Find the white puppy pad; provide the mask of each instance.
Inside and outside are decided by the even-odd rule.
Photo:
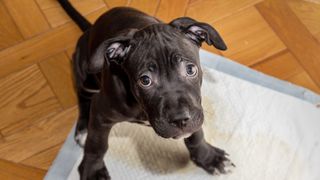
[[[205,179],[242,180],[315,180],[320,180],[320,109],[314,105],[307,102],[248,82],[214,70],[205,68],[204,78],[202,90],[202,101],[205,112],[205,119],[204,128],[206,140],[211,144],[224,150],[230,154],[230,158],[236,166],[232,173],[226,175],[214,176],[208,174],[203,170],[195,166],[189,159],[189,154],[182,140],[165,139],[158,137],[151,128],[128,123],[117,124],[112,130],[109,140],[109,149],[105,157],[105,163],[113,180],[152,179],[180,180],[192,179],[207,180]],[[77,168],[82,158],[80,156],[68,178],[69,179],[79,179]]]

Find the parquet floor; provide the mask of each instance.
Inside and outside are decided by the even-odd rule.
[[[59,150],[76,119],[77,115],[76,99],[72,87],[70,67],[70,58],[77,40],[81,33],[55,0],[0,0],[0,179],[42,179]],[[187,16],[212,24],[221,34],[230,50],[222,52],[204,45],[205,49],[232,59],[247,66],[279,78],[308,88],[320,94],[320,0],[314,0],[71,0],[75,7],[92,22],[105,11],[116,6],[131,6],[153,15],[167,22],[176,17]]]

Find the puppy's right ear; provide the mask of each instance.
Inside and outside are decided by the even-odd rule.
[[[191,18],[187,17],[183,17],[173,20],[168,24],[178,29],[188,37],[188,38],[194,42],[199,46],[201,46],[202,42],[206,42],[208,45],[212,45],[218,49],[221,50],[225,50],[228,48],[227,47],[223,40],[217,31],[210,25],[206,23],[201,22],[197,22],[197,21]]]
[[[88,63],[88,69],[89,73],[97,73],[101,71],[105,63],[110,66],[110,63],[115,63],[121,65],[128,54],[129,53],[132,46],[131,41],[136,30],[134,29],[126,33],[121,33],[120,35],[113,38],[108,39],[101,43],[94,53],[91,57]]]

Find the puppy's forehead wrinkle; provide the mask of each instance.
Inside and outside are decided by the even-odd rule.
[[[172,27],[166,24],[155,24],[148,26],[135,33],[134,38],[138,38],[136,39],[143,38],[141,39],[152,36],[156,36],[160,34],[164,35],[164,39],[166,37],[170,39],[170,37],[175,37],[173,36],[179,37],[180,33]],[[169,35],[167,36],[165,36],[165,35]]]
[[[181,54],[189,59],[193,61],[197,59],[197,52],[194,48],[192,43],[187,40],[183,34],[177,30],[170,26],[166,24],[157,24],[146,27],[135,33],[133,38],[135,43],[135,49],[130,58],[128,65],[136,67],[135,74],[142,73],[149,70],[148,64],[152,63],[156,64],[157,69],[158,73],[162,74],[165,76],[176,76],[177,74],[172,73],[172,70],[177,68],[177,63],[173,58],[175,54]]]

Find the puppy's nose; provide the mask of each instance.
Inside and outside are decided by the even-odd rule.
[[[171,117],[169,122],[171,122],[169,123],[180,128],[184,127],[188,124],[187,123],[190,119],[191,118],[189,113],[188,112],[184,112],[182,113],[178,113],[174,115]]]

